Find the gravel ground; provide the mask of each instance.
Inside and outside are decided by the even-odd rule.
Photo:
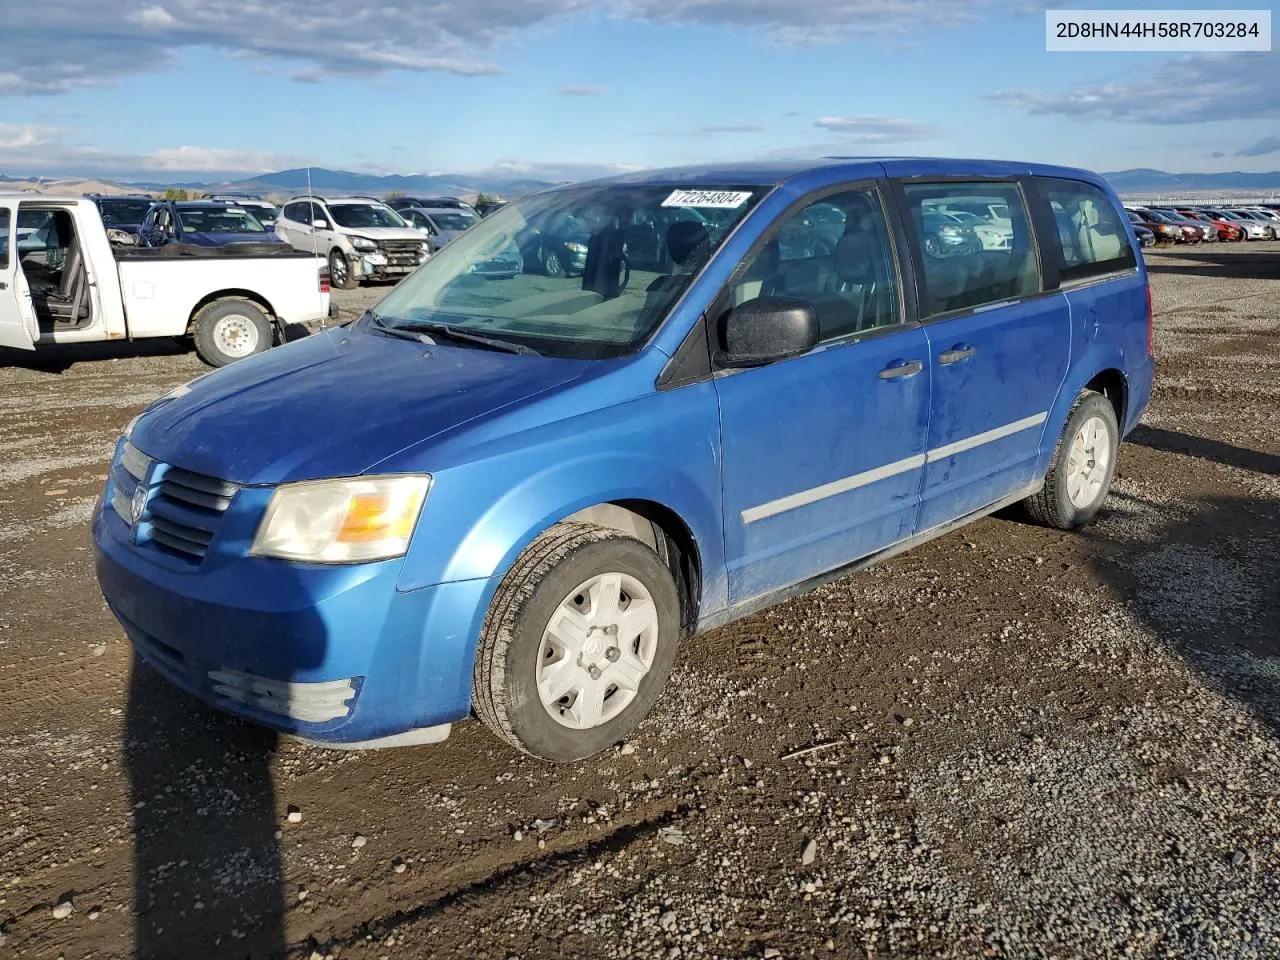
[[[470,721],[439,747],[354,755],[312,750],[203,708],[139,666],[95,589],[86,528],[116,432],[142,404],[204,370],[192,354],[171,343],[92,347],[36,359],[0,354],[0,845],[0,956],[71,957],[814,957],[1280,957],[1280,397],[1280,253],[1261,243],[1148,253],[1157,305],[1158,388],[1145,422],[1122,451],[1114,492],[1098,522],[1078,535],[1050,531],[992,517],[901,558],[690,642],[654,715],[610,755],[559,768],[514,753]],[[354,316],[384,290],[339,292],[345,316]]]

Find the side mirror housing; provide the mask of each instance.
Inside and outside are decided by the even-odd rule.
[[[819,343],[820,331],[816,310],[809,301],[777,297],[758,297],[729,310],[721,320],[720,329],[721,350],[717,359],[721,366],[732,367],[758,366],[806,353]]]
[[[324,229],[328,227],[328,221],[321,219],[314,219],[311,223],[312,227],[319,229]]]

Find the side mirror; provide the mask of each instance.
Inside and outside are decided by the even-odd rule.
[[[803,300],[775,297],[758,297],[729,310],[721,320],[720,339],[722,349],[717,359],[722,366],[733,367],[758,366],[806,353],[818,344],[820,336],[818,316],[812,304]]]
[[[328,226],[328,221],[321,219],[315,219],[311,221],[311,227],[319,229],[326,229]]]

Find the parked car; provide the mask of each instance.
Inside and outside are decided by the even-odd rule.
[[[561,277],[569,275],[580,275],[585,268],[590,236],[584,222],[571,212],[555,211],[544,217],[535,218],[516,234],[515,241],[522,256],[526,272],[544,274],[551,277]]]
[[[948,214],[927,210],[922,213],[924,239],[923,244],[924,253],[930,257],[939,259],[954,256],[968,256],[983,249],[983,244],[974,228],[963,223]]]
[[[1205,234],[1199,226],[1189,223],[1160,211],[1149,208],[1129,208],[1140,216],[1144,225],[1156,232],[1158,237],[1171,240],[1176,243],[1186,243],[1193,244],[1201,242]],[[1168,228],[1164,230],[1157,229],[1155,224],[1161,224]]]
[[[1274,239],[1275,232],[1268,223],[1254,218],[1236,210],[1214,208],[1206,211],[1213,219],[1232,223],[1244,231],[1247,240],[1267,240]]]
[[[1131,227],[1141,247],[1145,248],[1156,244],[1156,235],[1152,230],[1138,223],[1133,223]]]
[[[458,198],[438,196],[430,197],[407,197],[403,196],[389,199],[386,203],[398,212],[413,208],[427,209],[454,210],[473,216],[479,220],[481,214],[474,206]]]
[[[166,200],[154,203],[144,219],[138,233],[139,245],[146,247],[161,247],[171,244],[180,244],[204,247],[225,247],[251,245],[274,245],[284,243],[274,232],[268,230],[253,215],[243,208],[212,201],[174,201]]]
[[[1126,208],[1126,214],[1132,225],[1139,225],[1151,231],[1158,241],[1163,241],[1175,243],[1185,242],[1183,231],[1181,227],[1165,221],[1153,218],[1138,209]]]
[[[1243,212],[1249,213],[1256,219],[1262,220],[1270,224],[1273,230],[1273,239],[1280,239],[1280,211],[1275,211],[1265,207],[1257,206],[1251,206],[1243,209]]]
[[[85,195],[96,204],[107,231],[109,240],[114,244],[122,246],[134,246],[138,244],[138,233],[147,214],[156,201],[154,197],[145,194],[123,195],[94,194]]]
[[[429,246],[423,236],[390,207],[378,200],[366,197],[326,198],[314,195],[296,198],[283,205],[276,232],[296,249],[316,252],[328,258],[334,286],[345,289],[353,288],[362,280],[398,279],[413,271],[430,257]]]
[[[213,366],[222,366],[269,349],[284,323],[302,324],[329,315],[329,278],[324,260],[298,254],[283,244],[253,246],[253,254],[224,255],[225,248],[182,245],[153,248],[113,246],[95,201],[89,198],[15,194],[0,197],[0,346],[33,351],[62,343],[191,336],[200,359]],[[11,224],[38,224],[16,244],[18,256],[9,258]]]
[[[1078,529],[1103,508],[1123,439],[1147,408],[1153,382],[1151,289],[1117,198],[1102,178],[1082,170],[1017,163],[888,159],[792,166],[751,164],[658,171],[560,187],[521,199],[467,231],[355,321],[198,380],[147,408],[121,435],[91,527],[101,592],[143,661],[206,703],[323,745],[360,748],[440,742],[473,709],[497,736],[525,752],[559,762],[587,757],[626,738],[659,698],[685,640],[1018,503],[1041,524]],[[471,271],[530,223],[582,223],[588,231],[584,276],[478,280]],[[1003,198],[1015,236],[1010,249],[929,257],[923,203],[979,194]],[[625,269],[622,224],[633,211],[673,208],[718,212],[724,239],[714,244],[691,219],[668,228],[670,272],[656,277]],[[776,240],[814,204],[837,205],[847,226],[832,253],[781,259]],[[1068,240],[1030,228],[1050,216],[1056,203],[1077,228]]]
[[[1163,205],[1146,208],[1167,220],[1190,230],[1189,242],[1216,242],[1218,238],[1218,233],[1217,229],[1204,222],[1185,216],[1172,207]]]
[[[1178,208],[1177,212],[1182,216],[1211,226],[1215,228],[1220,241],[1231,241],[1236,242],[1245,240],[1245,234],[1243,229],[1230,222],[1215,220],[1202,210],[1195,208]]]
[[[479,221],[481,217],[459,210],[409,207],[397,211],[408,224],[416,229],[426,237],[433,253]]]
[[[220,194],[209,197],[210,200],[235,205],[247,210],[269,230],[274,230],[275,224],[279,216],[279,207],[257,196]]]

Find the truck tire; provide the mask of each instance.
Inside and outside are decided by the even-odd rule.
[[[332,288],[345,290],[354,289],[358,284],[351,266],[342,250],[335,248],[329,253],[329,268]]]
[[[196,314],[193,324],[193,335],[196,351],[201,360],[213,367],[221,367],[255,354],[264,352],[272,346],[274,337],[272,324],[261,306],[249,300],[236,298],[216,301],[204,307]]]
[[[1042,525],[1063,530],[1073,530],[1082,527],[1095,517],[1107,495],[1114,475],[1119,442],[1119,430],[1115,412],[1109,400],[1100,393],[1085,390],[1077,399],[1059,439],[1042,489],[1023,503],[1032,520]]]
[[[595,754],[626,736],[649,713],[666,683],[679,646],[681,624],[679,595],[669,567],[644,543],[610,528],[588,523],[558,523],[538,537],[519,557],[494,594],[481,634],[473,673],[473,705],[481,720],[499,737],[527,754],[551,761],[573,761]]]

